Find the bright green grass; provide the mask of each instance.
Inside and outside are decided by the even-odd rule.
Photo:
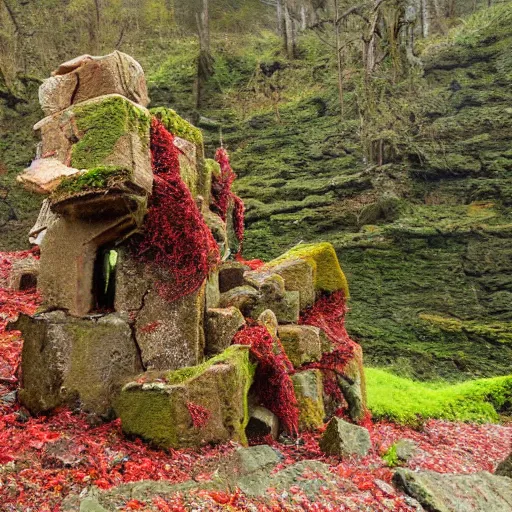
[[[369,368],[365,370],[367,383],[368,405],[375,418],[386,418],[398,423],[413,424],[429,418],[464,421],[489,422],[495,422],[499,420],[499,413],[504,412],[512,407],[512,376],[475,380],[453,385],[442,383],[422,383],[399,377],[384,370]]]

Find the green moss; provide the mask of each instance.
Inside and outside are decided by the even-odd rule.
[[[382,458],[386,463],[388,467],[395,467],[400,465],[400,461],[398,457],[396,444],[394,444],[390,446],[390,447],[382,456]]]
[[[268,266],[274,266],[281,263],[286,260],[299,258],[307,261],[313,267],[315,285],[315,289],[320,291],[331,292],[342,290],[346,297],[349,298],[349,290],[347,280],[341,268],[335,251],[333,247],[330,243],[320,243],[316,244],[308,244],[300,245],[290,250],[282,256],[270,262]]]
[[[220,164],[214,160],[207,158],[209,159],[205,159],[206,170],[207,172],[210,176],[214,176],[218,178],[220,177],[221,171]]]
[[[255,368],[244,368],[249,364],[242,361],[246,355],[237,345],[230,346],[223,352],[209,359],[203,363],[197,366],[181,368],[181,369],[169,372],[166,377],[167,383],[173,385],[183,384],[197,377],[202,374],[213,365],[232,362],[238,367],[240,366],[245,369],[252,378]],[[240,365],[236,363],[241,363]]]
[[[460,421],[497,422],[499,418],[499,413],[504,413],[512,407],[512,376],[475,380],[453,385],[442,383],[421,383],[399,377],[381,369],[367,368],[365,371],[367,384],[368,406],[375,418],[386,418],[399,423],[414,424],[421,420],[432,418]]]
[[[100,166],[88,170],[88,171],[77,176],[72,176],[64,179],[55,190],[52,196],[53,199],[61,199],[74,194],[91,190],[106,189],[113,185],[116,182],[121,181],[129,177],[129,172],[125,169],[113,166]]]
[[[450,318],[442,316],[427,314],[420,314],[419,318],[430,324],[435,326],[446,332],[463,333],[469,336],[478,336],[493,343],[512,343],[512,322],[496,322],[489,324],[473,321],[464,321],[454,318]]]
[[[147,147],[149,143],[149,136],[150,118],[143,110],[124,98],[117,96],[112,96],[100,101],[93,100],[73,108],[76,125],[81,135],[79,142],[74,145],[72,149],[71,166],[80,169],[89,169],[102,165],[105,160],[113,151],[118,140],[127,133],[134,131],[138,133],[143,143]]]
[[[174,135],[187,140],[202,148],[203,144],[203,136],[201,130],[197,128],[179,116],[174,110],[163,107],[158,107],[150,110],[150,112],[162,122],[167,129]]]

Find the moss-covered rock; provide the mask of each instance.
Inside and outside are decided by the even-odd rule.
[[[121,418],[123,431],[130,435],[136,435],[159,447],[174,448],[197,446],[211,442],[225,442],[231,440],[246,444],[245,429],[249,420],[247,394],[253,378],[254,368],[249,361],[249,347],[233,345],[221,354],[198,366],[165,373],[153,373],[143,374],[132,382],[124,386],[115,409]]]
[[[297,399],[299,410],[299,426],[300,430],[314,430],[324,425],[325,413],[323,398],[323,382],[321,370],[304,370],[296,373],[291,377]]]
[[[313,270],[314,282],[316,290],[330,293],[338,290],[342,291],[347,299],[349,296],[349,289],[347,280],[340,266],[334,247],[329,243],[323,243],[299,245],[268,264],[270,268],[274,266],[282,265],[285,261],[299,258],[304,260],[310,265]]]
[[[281,325],[278,329],[278,336],[281,341],[286,354],[295,368],[299,368],[306,363],[318,361],[322,358],[322,343],[320,337],[320,329],[312,326],[302,325]]]
[[[358,456],[363,457],[367,455],[371,447],[371,440],[368,430],[362,427],[348,423],[340,418],[333,418],[329,423],[325,432],[320,440],[319,444],[323,452],[329,455],[335,455],[343,457]]]

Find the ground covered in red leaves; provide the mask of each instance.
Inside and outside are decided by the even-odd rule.
[[[63,409],[50,417],[32,418],[17,402],[17,372],[22,344],[19,333],[5,331],[6,323],[20,312],[34,313],[39,299],[36,293],[8,291],[4,287],[0,291],[0,502],[2,511],[59,511],[63,500],[69,494],[78,494],[91,485],[104,489],[126,482],[150,479],[184,482],[191,479],[201,482],[209,479],[220,463],[234,448],[233,444],[198,450],[162,451],[152,449],[140,442],[126,439],[122,434],[119,421],[94,427],[88,425],[83,417]],[[305,510],[309,511],[364,510],[377,511],[384,510],[407,511],[414,509],[405,498],[388,486],[393,472],[380,457],[395,441],[406,438],[416,441],[419,450],[407,466],[413,469],[428,469],[440,472],[468,473],[493,469],[509,450],[512,442],[512,428],[498,425],[475,425],[429,420],[420,431],[384,422],[369,425],[373,444],[372,452],[362,460],[343,460],[323,456],[318,446],[319,433],[304,434],[297,444],[288,445],[277,443],[273,444],[284,456],[282,467],[305,459],[318,460],[329,464],[333,473],[343,478],[346,485],[335,491],[325,491],[314,504],[296,487],[285,493],[269,492],[263,501],[249,500],[240,493],[227,494],[222,492],[200,491],[168,500],[156,498],[147,504],[133,500],[125,502],[123,510],[159,510],[163,512],[187,510]],[[11,263],[16,258],[25,257],[28,253],[2,253],[0,257],[0,281],[7,277]]]

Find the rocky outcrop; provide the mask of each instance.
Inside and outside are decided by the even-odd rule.
[[[487,472],[465,475],[441,474],[429,471],[414,472],[407,469],[398,469],[393,478],[394,483],[402,490],[415,499],[429,512],[478,512],[503,511],[512,509],[512,488],[509,478],[494,476]]]

